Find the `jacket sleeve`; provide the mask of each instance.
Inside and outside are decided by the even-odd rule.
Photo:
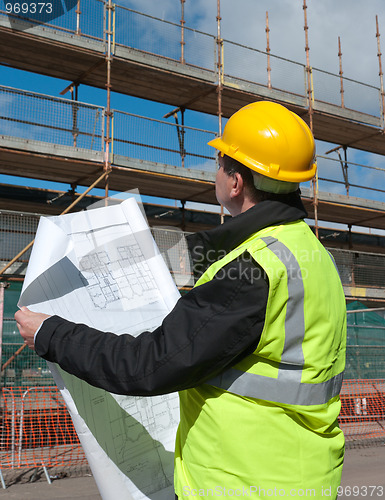
[[[36,337],[35,349],[39,355],[47,360],[58,363],[64,370],[94,385],[113,393],[145,396],[169,393],[193,387],[203,383],[255,350],[263,329],[268,293],[268,281],[262,270],[248,254],[222,268],[212,280],[193,289],[179,300],[172,311],[166,316],[161,325],[152,332],[146,331],[135,337],[128,334],[118,335],[99,331],[81,324],[74,324],[55,315],[45,321]]]

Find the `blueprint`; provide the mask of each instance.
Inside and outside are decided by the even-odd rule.
[[[144,261],[139,245],[134,243],[119,246],[117,249],[117,255],[113,257],[104,251],[90,253],[80,261],[80,275],[96,308],[104,309],[110,304],[116,301],[120,301],[124,302],[127,308],[137,306],[137,301],[132,300],[134,296],[142,298],[143,305],[153,297],[156,297],[158,292],[155,280],[146,261]]]
[[[146,330],[151,331],[158,327],[179,298],[179,293],[152,237],[149,229],[135,199],[131,198],[120,204],[62,216],[41,218],[38,229],[19,303],[35,311],[59,315],[71,321],[84,323],[92,327],[117,334],[128,333],[135,336]],[[48,363],[70,412],[103,500],[152,498],[161,500],[173,497],[173,461],[175,436],[179,418],[179,402],[177,393],[147,398],[114,395],[94,387],[61,370],[58,366]]]

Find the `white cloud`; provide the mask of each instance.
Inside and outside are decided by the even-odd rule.
[[[341,37],[344,76],[379,85],[378,72],[377,43],[375,35],[375,16],[378,14],[383,36],[382,45],[385,53],[385,3],[381,0],[373,0],[366,2],[347,0],[308,0],[307,14],[309,30],[310,64],[315,67],[335,73],[339,72],[338,47],[338,36]],[[224,37],[262,50],[266,49],[265,12],[269,11],[270,45],[272,53],[303,63],[306,63],[305,52],[304,15],[301,0],[242,0],[236,3],[232,0],[221,0],[223,32]]]

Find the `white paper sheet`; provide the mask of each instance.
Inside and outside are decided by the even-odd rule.
[[[84,323],[99,330],[137,335],[143,331],[155,329],[175,304],[180,295],[151,235],[150,231],[134,198],[130,198],[121,204],[62,216],[41,218],[19,303],[35,311],[58,315],[72,321]],[[49,363],[51,371],[68,407],[103,500],[150,498],[156,500],[173,498],[173,460],[175,436],[179,418],[179,402],[177,394],[143,398],[113,395],[103,390],[95,388]]]

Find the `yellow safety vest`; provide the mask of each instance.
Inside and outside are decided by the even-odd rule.
[[[221,268],[247,251],[265,271],[269,280],[269,290],[264,327],[259,344],[255,351],[230,369],[205,384],[180,392],[181,420],[177,435],[175,459],[175,486],[177,497],[198,496],[244,496],[253,498],[286,497],[336,498],[336,488],[340,484],[344,451],[344,438],[337,421],[340,408],[339,394],[345,363],[346,339],[346,308],[343,290],[333,259],[302,220],[261,230],[206,270],[196,287],[212,279]]]

